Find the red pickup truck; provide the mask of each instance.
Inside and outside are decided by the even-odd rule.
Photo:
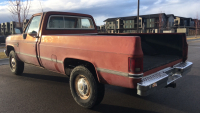
[[[96,25],[92,16],[85,14],[62,12],[43,12],[45,13],[34,14],[21,34],[13,35],[7,37],[5,54],[9,57],[9,61],[10,69],[14,74],[19,75],[23,73],[24,67],[24,63],[32,64],[56,72],[66,75],[70,77],[70,87],[73,97],[78,104],[86,108],[91,108],[100,103],[104,96],[105,87],[104,84],[108,84],[118,86],[135,89],[137,89],[137,95],[146,96],[163,87],[175,87],[175,81],[190,71],[193,64],[192,62],[187,61],[188,47],[185,34],[144,34],[140,33],[136,34],[98,34]]]

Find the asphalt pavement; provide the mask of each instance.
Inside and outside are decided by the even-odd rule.
[[[5,59],[0,59],[0,66],[3,65],[8,65],[9,63],[9,59],[7,58]],[[1,69],[1,68],[0,67],[0,69]]]
[[[5,47],[5,43],[0,43],[0,52],[4,52],[5,48],[2,47]]]
[[[0,43],[0,47],[5,47],[5,43]]]
[[[24,73],[20,76],[13,75],[10,71],[8,65],[0,65],[0,113],[97,113],[99,112],[108,113],[161,113],[200,113],[200,75],[200,40],[195,40],[189,42],[188,60],[193,62],[194,64],[191,72],[177,81],[177,88],[164,88],[159,90],[153,94],[145,97],[141,97],[137,95],[135,90],[128,89],[115,86],[106,85],[106,89],[105,96],[101,104],[92,109],[87,109],[83,108],[76,104],[71,94],[69,85],[68,81],[70,80],[66,76],[46,70],[41,68],[26,64],[25,67]]]

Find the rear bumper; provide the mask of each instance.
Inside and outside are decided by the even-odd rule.
[[[169,67],[152,74],[146,76],[142,78],[140,83],[137,84],[137,94],[141,96],[146,96],[154,92],[159,89],[164,87],[175,81],[185,75],[191,70],[193,63],[191,62],[182,62],[177,64],[172,67]]]

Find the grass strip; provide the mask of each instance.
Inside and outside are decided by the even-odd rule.
[[[200,37],[190,37],[192,38],[187,38],[187,40],[198,39],[200,38]]]
[[[7,58],[7,57],[4,52],[0,52],[0,59],[2,59]]]
[[[6,47],[0,47],[0,49],[4,48]]]

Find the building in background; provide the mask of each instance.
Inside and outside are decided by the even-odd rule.
[[[120,23],[119,27],[120,26],[119,32],[122,33],[132,33],[137,32],[137,17],[136,16],[132,16],[130,17],[126,17],[119,19],[120,21],[119,25]],[[141,31],[141,26],[142,28],[141,23],[141,18],[140,16],[139,21],[140,25],[139,23],[139,28]]]
[[[12,21],[11,22],[7,22],[3,23],[0,24],[0,34],[2,35],[6,35],[15,34],[14,30],[17,26],[18,29],[19,27],[20,26],[18,22]],[[27,23],[28,23],[29,19],[25,19],[23,23],[22,29],[23,28],[22,30],[25,28]]]
[[[195,20],[194,20],[191,18],[182,17],[178,16],[175,16],[172,14],[158,13],[160,14],[156,14],[140,15],[139,18],[139,33],[186,33],[186,35],[192,35],[192,33],[195,28]],[[105,32],[110,33],[136,33],[137,31],[137,16],[128,16],[130,17],[125,17],[109,18],[105,20],[104,19],[105,25]]]
[[[5,23],[1,23],[1,34],[4,35],[5,33]]]
[[[16,26],[16,22],[15,21],[11,21],[10,24],[10,33],[13,34],[14,34],[14,29]]]
[[[144,27],[145,32],[148,33],[159,33],[163,31],[165,27],[166,29],[167,25],[167,22],[168,18],[165,13],[159,13],[161,14],[156,14],[144,15],[140,16],[143,18],[143,22],[145,26]]]
[[[20,26],[18,22],[12,21],[10,23],[10,34],[15,34],[15,33],[14,29],[17,28],[21,27]]]
[[[25,28],[29,20],[30,19],[25,19],[23,23],[23,29],[22,30]]]
[[[97,31],[100,31],[100,26],[95,26],[97,27]]]
[[[170,28],[174,27],[174,22],[175,16],[173,14],[169,14],[167,15],[166,15],[168,19],[167,20],[167,25],[166,25],[168,29],[172,29]]]
[[[123,17],[113,18],[109,18],[105,20],[104,19],[105,25],[105,29],[107,32],[108,33],[132,33],[136,32],[137,25],[135,24],[137,24],[136,20],[137,20],[136,16],[132,16],[128,17]],[[142,27],[143,26],[140,26],[140,30]],[[141,22],[141,17],[139,21]]]
[[[9,22],[5,22],[5,35],[10,35],[10,23]]]
[[[117,24],[118,24],[116,20],[118,19],[116,18],[110,18],[103,21],[107,24],[105,24],[105,28],[108,34],[109,33],[115,33],[116,32],[116,28]]]
[[[109,18],[103,21],[107,24],[105,24],[105,29],[106,29],[108,33],[136,33],[137,31],[137,16],[131,16],[127,17],[123,17],[113,18]],[[160,29],[159,26],[159,19],[161,16],[162,23],[161,27],[166,27],[166,23],[168,18],[165,13],[159,13],[161,14],[157,14],[141,15],[139,17],[139,32],[142,33],[151,33],[155,32],[155,29]]]
[[[190,27],[191,25],[190,26],[192,18],[188,18],[177,16],[175,16],[174,23],[175,26],[178,27]]]
[[[176,31],[176,33],[186,33],[186,35],[195,35],[196,31],[194,30],[196,29],[195,26],[195,20],[191,18],[182,17],[178,16],[174,16],[176,17],[174,20],[174,28]]]
[[[97,32],[101,33],[106,33],[105,25],[101,25],[100,27],[100,31]]]

